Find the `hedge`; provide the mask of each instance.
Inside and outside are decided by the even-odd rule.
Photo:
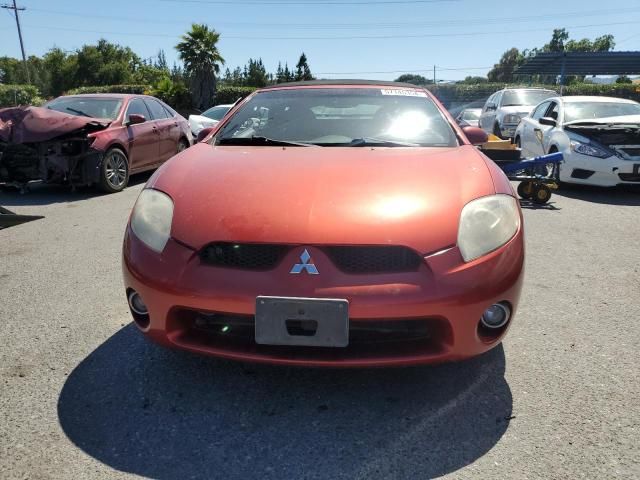
[[[215,96],[215,104],[230,104],[235,103],[238,99],[243,98],[247,96],[256,90],[256,87],[228,86],[219,86],[216,91]]]
[[[118,85],[96,86],[86,86],[73,89],[65,93],[68,95],[84,94],[105,93],[114,93],[137,94],[144,94],[152,88],[150,85],[131,84],[127,85]]]
[[[27,105],[40,105],[44,103],[44,99],[40,97],[40,93],[36,87],[32,85],[16,84],[0,84],[0,108]]]

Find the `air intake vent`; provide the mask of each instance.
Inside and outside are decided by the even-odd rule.
[[[221,242],[210,244],[202,250],[200,255],[203,263],[216,266],[234,268],[256,270],[269,270],[274,268],[286,253],[290,247],[284,245],[262,244],[239,244]]]
[[[422,257],[412,250],[408,248],[400,246],[334,246],[323,249],[331,259],[337,268],[347,273],[359,274],[374,273],[388,273],[416,271],[422,262]]]

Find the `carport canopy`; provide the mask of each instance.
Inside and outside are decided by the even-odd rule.
[[[629,52],[561,52],[541,53],[528,60],[514,71],[515,74],[529,75],[546,74],[565,76],[570,75],[617,75],[640,74],[640,51],[631,51]]]

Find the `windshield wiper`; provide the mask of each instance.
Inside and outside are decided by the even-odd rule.
[[[65,107],[65,109],[82,116],[85,116],[91,118],[95,118],[91,115],[87,114],[87,113],[80,110],[75,109],[70,107]]]
[[[220,138],[216,143],[219,145],[250,145],[295,146],[308,147],[317,146],[316,144],[292,141],[273,139],[267,137],[254,135],[250,137],[232,137]]]
[[[392,147],[418,147],[421,145],[414,143],[404,142],[388,140],[371,137],[365,137],[361,138],[355,138],[346,146],[353,147],[379,146]]]

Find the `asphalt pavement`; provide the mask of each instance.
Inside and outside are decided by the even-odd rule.
[[[504,478],[577,479],[640,478],[640,191],[574,188],[555,194],[546,208],[524,205],[527,251],[525,287],[517,317],[503,345],[478,358],[458,364],[385,370],[310,370],[241,364],[167,350],[147,342],[131,323],[121,278],[120,249],[127,217],[146,178],[138,176],[125,192],[105,196],[88,189],[73,193],[64,188],[40,187],[25,195],[0,191],[0,205],[20,213],[45,215],[45,219],[0,231],[0,479],[133,478],[137,476],[164,479],[423,479],[435,477],[470,479]]]

